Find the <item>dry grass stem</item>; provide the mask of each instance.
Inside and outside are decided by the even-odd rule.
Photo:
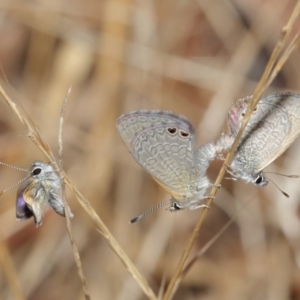
[[[197,261],[197,260],[205,254],[216,242],[226,231],[236,220],[237,216],[245,209],[247,205],[250,201],[245,205],[244,205],[236,212],[234,216],[231,217],[229,221],[228,220],[219,231],[204,245],[201,249],[184,267],[181,272],[179,277],[178,277],[172,293],[171,298],[173,297],[180,284],[184,277],[189,271]]]
[[[86,300],[90,300],[91,299],[90,295],[88,291],[86,280],[83,270],[79,252],[73,232],[72,226],[71,219],[70,209],[66,199],[65,185],[64,181],[63,160],[63,127],[65,112],[67,104],[68,98],[71,92],[71,87],[70,87],[66,96],[63,102],[61,112],[59,124],[58,143],[58,147],[59,163],[58,161],[60,178],[62,186],[62,197],[64,202],[66,222],[73,253],[74,258],[77,268],[79,277],[81,281],[83,292]]]
[[[197,254],[185,265],[176,281],[170,297],[171,300],[173,298],[182,281],[184,277],[198,260],[202,256],[212,247],[215,243],[226,231],[235,220],[237,216],[234,216],[218,231],[216,235],[211,238],[207,244],[205,244]]]
[[[148,283],[142,274],[140,273],[119,244],[113,236],[100,218],[96,213],[89,203],[77,189],[65,174],[65,183],[75,195],[77,199],[82,206],[92,219],[94,222],[98,230],[105,238],[108,244],[120,259],[129,272],[137,282],[140,286],[149,299],[157,299],[154,293],[148,284]]]

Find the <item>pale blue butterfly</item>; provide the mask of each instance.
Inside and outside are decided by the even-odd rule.
[[[141,110],[120,116],[116,123],[117,129],[122,139],[128,148],[132,156],[172,197],[169,210],[172,211],[187,208],[194,209],[206,206],[199,204],[206,198],[205,194],[207,190],[211,185],[206,175],[207,169],[211,160],[215,158],[216,152],[214,143],[209,143],[197,149],[195,145],[196,140],[194,128],[186,118],[167,111],[152,110],[154,111]],[[131,221],[134,222],[138,220],[154,210],[166,204],[166,201],[153,208]]]
[[[230,173],[237,179],[242,179],[259,186],[265,186],[271,180],[264,177],[263,169],[271,163],[283,153],[294,141],[300,135],[300,95],[293,93],[279,93],[272,94],[261,99],[254,110],[244,131],[240,142],[230,166]],[[223,149],[229,149],[236,135],[239,130],[248,105],[252,97],[250,96],[237,101],[228,112],[228,117],[227,121],[230,132],[226,139],[226,146],[225,143]],[[299,177],[294,175],[289,176],[290,177]]]

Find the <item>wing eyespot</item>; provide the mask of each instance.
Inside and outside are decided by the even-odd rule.
[[[177,128],[175,127],[169,127],[168,126],[167,131],[170,135],[175,135],[177,132]]]
[[[182,130],[181,129],[179,133],[182,138],[188,138],[190,135],[190,133]]]

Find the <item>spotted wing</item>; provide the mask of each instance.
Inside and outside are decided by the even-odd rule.
[[[132,112],[122,116],[117,120],[117,128],[122,139],[129,149],[132,156],[143,168],[177,200],[183,200],[188,192],[188,186],[195,181],[197,175],[193,170],[194,166],[193,157],[195,149],[195,132],[191,124],[185,117],[176,115],[167,111],[150,111],[143,110]]]
[[[277,112],[282,111],[282,113],[277,113],[277,118],[281,120],[277,122],[283,124],[283,119],[287,114],[289,121],[285,128],[285,135],[280,147],[276,151],[272,151],[269,160],[265,162],[265,164],[260,166],[260,170],[264,169],[268,165],[277,158],[283,153],[284,153],[300,134],[300,95],[293,93],[284,93],[278,94],[271,95],[261,100],[263,104],[264,103],[271,105],[276,103],[276,108]],[[274,116],[275,119],[275,113]]]
[[[244,167],[244,171],[258,173],[280,156],[291,144],[300,133],[300,96],[296,94],[286,93],[268,95],[260,101],[251,117],[243,135],[236,156],[236,160]],[[245,100],[245,105],[249,105],[248,104]]]

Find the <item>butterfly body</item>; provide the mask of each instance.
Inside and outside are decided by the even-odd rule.
[[[162,186],[163,186],[172,197],[170,210],[182,209],[188,207],[192,209],[199,207],[199,203],[204,197],[206,191],[211,185],[205,174],[210,161],[215,157],[215,150],[212,144],[205,145],[195,150],[195,131],[192,125],[185,117],[176,115],[171,112],[154,110],[154,111],[141,110],[132,112],[121,116],[117,121],[117,128],[122,139],[128,148],[133,158]]]
[[[61,182],[59,177],[51,165],[38,161],[36,161],[31,164],[30,174],[18,189],[16,203],[16,216],[18,220],[24,220],[33,216],[36,225],[38,226],[42,224],[43,211],[46,204],[52,207],[59,215],[65,216],[65,209],[63,201],[61,197]]]

